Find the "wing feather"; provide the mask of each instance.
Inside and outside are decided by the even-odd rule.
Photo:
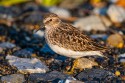
[[[53,42],[51,42],[51,43],[59,46],[65,48],[70,49],[74,51],[95,51],[104,50],[107,48],[98,43],[94,41],[86,35],[84,34],[80,31],[71,25],[69,24],[63,23],[63,24],[59,26],[56,30],[52,31],[54,32],[52,33],[50,38],[52,38],[51,40],[55,41]]]

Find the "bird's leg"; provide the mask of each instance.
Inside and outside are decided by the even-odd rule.
[[[74,72],[74,70],[77,65],[78,59],[80,58],[76,59],[73,61],[72,69],[71,67],[70,71],[64,73],[69,74],[73,74]]]

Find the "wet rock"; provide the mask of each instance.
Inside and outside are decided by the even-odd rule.
[[[84,81],[92,80],[99,81],[106,81],[108,79],[113,79],[115,77],[114,74],[109,71],[102,69],[88,69],[86,70],[85,70],[79,74],[77,76],[78,79]]]
[[[4,43],[0,43],[0,47],[6,49],[10,49],[16,47],[16,45],[9,42],[2,42]]]
[[[1,82],[4,83],[21,83],[25,82],[25,80],[24,75],[20,74],[11,74],[13,75],[9,75],[3,76],[1,78]]]
[[[37,74],[39,73],[33,74],[32,73],[29,77],[29,81],[32,83],[37,83],[43,81],[45,82],[50,81],[56,83],[60,80],[64,80],[70,75],[67,75],[57,71],[53,71],[45,74],[39,74],[41,73]]]
[[[13,55],[16,56],[26,58],[31,58],[33,53],[33,49],[29,48],[26,48],[15,52]]]
[[[98,16],[90,15],[92,16],[84,17],[86,18],[81,18],[74,22],[74,26],[78,28],[82,31],[89,31],[93,30],[98,31],[106,31],[107,29],[107,27],[103,24],[102,19]],[[90,26],[90,24],[91,24],[91,25]]]
[[[10,55],[6,56],[6,58],[11,66],[13,66],[17,67],[18,70],[22,73],[46,73],[44,72],[48,71],[48,69],[46,65],[39,60],[35,58],[27,59],[29,58],[19,58],[15,56],[11,56]]]

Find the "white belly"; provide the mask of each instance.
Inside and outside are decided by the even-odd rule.
[[[75,51],[61,47],[60,47],[56,45],[49,44],[50,48],[55,52],[58,54],[63,55],[68,57],[77,58],[85,56],[91,56],[95,55],[103,57],[104,55],[99,51],[80,51],[82,52],[78,51]]]

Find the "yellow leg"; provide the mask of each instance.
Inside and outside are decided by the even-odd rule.
[[[64,73],[68,74],[73,74],[74,72],[75,67],[77,66],[78,59],[75,59],[73,62],[73,64],[71,70],[67,72]]]

